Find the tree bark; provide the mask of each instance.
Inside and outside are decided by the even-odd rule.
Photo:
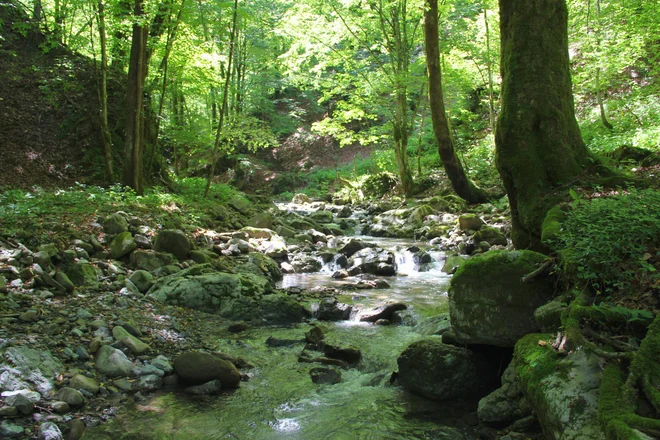
[[[106,169],[106,181],[112,184],[114,177],[112,150],[112,140],[108,124],[107,82],[108,61],[107,52],[107,43],[105,21],[105,8],[103,0],[99,0],[97,5],[98,17],[97,15],[100,41],[101,57],[101,64],[100,69],[101,75],[99,87],[100,121]]]
[[[517,248],[545,249],[540,239],[542,222],[548,210],[566,195],[569,185],[574,184],[589,171],[588,167],[596,163],[584,143],[575,117],[569,65],[567,27],[567,8],[564,0],[500,0],[502,95],[502,107],[496,131],[496,163],[508,195],[512,219],[512,239]]]
[[[425,12],[425,45],[429,83],[429,100],[432,122],[440,156],[447,174],[454,190],[459,196],[471,203],[484,203],[487,199],[487,194],[473,183],[467,176],[459,159],[456,154],[446,115],[442,89],[442,75],[440,64],[438,41],[438,5],[437,0],[428,0]]]
[[[144,118],[142,110],[143,104],[144,84],[147,71],[146,61],[148,28],[143,22],[143,0],[135,0],[133,33],[129,63],[127,95],[127,115],[124,157],[124,163],[123,184],[134,189],[137,194],[142,194],[144,189],[143,184],[144,126]]]

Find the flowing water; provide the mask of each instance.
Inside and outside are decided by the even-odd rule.
[[[216,343],[218,350],[249,360],[256,367],[249,371],[250,379],[235,390],[224,392],[218,396],[200,398],[178,393],[162,392],[150,398],[149,402],[128,410],[123,408],[115,419],[89,431],[86,437],[97,439],[307,439],[311,440],[322,439],[440,439],[455,440],[476,438],[468,430],[452,428],[459,419],[453,415],[463,409],[437,403],[409,394],[390,382],[391,373],[397,369],[396,358],[410,343],[424,337],[411,326],[382,326],[359,322],[357,313],[352,320],[321,324],[326,331],[326,340],[360,348],[363,358],[357,368],[342,371],[342,382],[332,385],[317,385],[311,381],[309,370],[320,365],[298,362],[298,357],[304,346],[304,334],[311,328],[311,324],[300,324],[290,328],[274,327],[251,329],[238,335],[228,333]],[[400,276],[386,278],[391,288],[368,290],[346,290],[338,298],[357,307],[368,308],[391,302],[405,302],[418,321],[446,310],[449,277],[440,271],[443,255],[436,252],[431,254],[436,260],[425,273],[415,270],[411,253],[405,250],[413,243],[378,238],[378,246],[395,251]],[[281,283],[281,288],[298,287],[307,289],[320,286],[340,287],[345,282],[330,278],[331,267],[325,267],[320,273],[286,275]],[[268,337],[302,341],[287,347],[269,348],[265,342]]]

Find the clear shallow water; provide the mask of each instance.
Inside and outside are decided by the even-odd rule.
[[[412,395],[389,383],[391,373],[397,369],[396,361],[400,353],[412,342],[422,338],[412,327],[392,326],[378,326],[353,320],[334,323],[318,323],[324,328],[327,342],[359,347],[364,357],[356,369],[342,370],[342,382],[334,385],[319,385],[312,383],[308,370],[321,365],[297,362],[305,343],[296,343],[290,347],[271,348],[265,345],[268,337],[301,341],[313,325],[301,324],[291,328],[256,328],[237,335],[227,333],[216,344],[218,350],[246,359],[256,367],[248,372],[251,380],[242,383],[237,390],[227,391],[218,396],[202,398],[164,391],[150,398],[148,403],[122,409],[116,419],[88,431],[85,438],[98,439],[314,439],[443,439],[452,440],[471,439],[476,437],[449,427],[453,408]],[[439,310],[446,309],[446,289],[450,278],[440,272],[438,263],[430,272],[409,271],[408,275],[386,278],[391,285],[390,289],[347,291],[339,298],[367,308],[390,302],[405,302],[419,319],[436,314]],[[308,288],[319,286],[336,286],[338,282],[327,273],[286,276],[282,283],[283,287],[294,286]],[[406,246],[410,243],[379,240],[381,247]],[[405,253],[401,251],[402,259],[400,266],[407,264]]]

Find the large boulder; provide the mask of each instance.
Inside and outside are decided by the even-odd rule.
[[[394,253],[378,248],[371,248],[365,248],[355,253],[349,260],[350,266],[348,270],[349,274],[354,275],[361,273],[371,274],[385,276],[391,276],[396,274],[396,263]]]
[[[234,388],[239,385],[241,378],[240,373],[232,363],[208,353],[202,352],[185,352],[178,356],[174,362],[174,370],[185,383],[192,385],[200,385],[215,380],[220,380],[222,384],[222,388]]]
[[[486,359],[468,349],[445,344],[438,337],[431,337],[413,343],[401,354],[397,361],[399,369],[399,381],[400,385],[412,392],[434,400],[442,401],[474,396],[484,392],[492,383],[494,379],[494,374]]]
[[[521,339],[515,346],[514,355],[515,368],[524,392],[537,415],[545,437],[550,440],[600,440],[606,438],[599,423],[598,404],[602,371],[602,359],[587,350],[577,350],[569,356],[559,355],[548,342],[552,337],[548,334],[530,334]]]
[[[104,219],[103,224],[104,233],[113,235],[118,234],[124,232],[128,230],[128,222],[124,215],[117,213],[109,216]]]
[[[467,260],[456,272],[451,282],[449,293],[449,301],[452,329],[458,342],[469,344],[483,344],[504,347],[513,347],[517,340],[529,333],[537,332],[539,328],[534,318],[534,313],[536,309],[550,300],[553,295],[553,281],[546,278],[539,277],[528,283],[522,284],[522,277],[532,272],[546,259],[545,255],[530,251],[491,251]]]
[[[96,268],[88,262],[84,261],[79,261],[66,268],[65,273],[76,286],[87,286],[95,284],[98,280],[99,275]]]
[[[191,243],[187,236],[180,230],[171,230],[161,230],[155,238],[154,249],[159,252],[167,252],[175,255],[178,259],[182,260],[187,257],[192,247]]]

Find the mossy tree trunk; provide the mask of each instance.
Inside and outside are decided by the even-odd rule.
[[[565,0],[500,0],[502,95],[502,108],[496,132],[496,163],[508,195],[513,224],[512,239],[516,247],[542,250],[541,227],[546,212],[566,194],[570,185],[581,177],[594,160],[584,143],[575,117],[569,65],[567,27],[568,14]]]

